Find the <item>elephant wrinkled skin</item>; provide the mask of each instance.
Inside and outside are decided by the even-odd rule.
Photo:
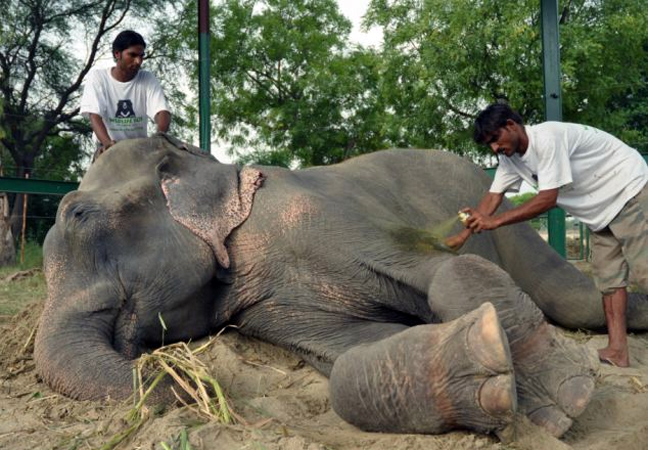
[[[78,190],[65,195],[44,246],[45,270],[49,294],[36,337],[35,360],[42,379],[59,392],[78,399],[123,398],[131,394],[133,358],[168,341],[197,339],[233,323],[241,332],[291,350],[330,378],[332,408],[344,419],[367,431],[437,433],[459,428],[495,433],[505,428],[518,410],[559,437],[586,407],[592,392],[599,361],[589,351],[557,332],[545,319],[570,328],[595,328],[605,325],[600,298],[590,281],[551,250],[528,225],[516,225],[475,236],[457,255],[431,246],[421,231],[454,215],[461,206],[477,204],[489,181],[478,167],[454,155],[441,151],[393,150],[361,156],[338,165],[293,171],[275,167],[243,168],[226,165],[164,134],[153,138],[119,142],[90,167]],[[631,299],[630,326],[644,329],[648,323],[644,298]],[[160,314],[168,329],[163,334]]]

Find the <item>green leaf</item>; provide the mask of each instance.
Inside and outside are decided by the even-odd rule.
[[[167,327],[165,322],[162,316],[161,312],[158,312],[158,319],[164,331],[167,331]]]

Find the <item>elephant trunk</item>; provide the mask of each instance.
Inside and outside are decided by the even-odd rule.
[[[72,398],[82,400],[91,400],[105,398],[122,399],[128,397],[132,392],[132,363],[112,347],[112,336],[115,310],[107,310],[92,312],[71,311],[67,308],[55,310],[52,306],[57,300],[51,296],[48,300],[45,311],[41,318],[35,343],[34,357],[37,370],[44,381],[56,391]],[[76,299],[77,304],[87,303],[89,299]]]

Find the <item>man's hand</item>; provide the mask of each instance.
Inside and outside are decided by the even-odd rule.
[[[469,215],[465,223],[467,228],[471,230],[474,233],[479,233],[484,230],[491,230],[495,229],[499,227],[498,221],[492,216],[483,214],[476,210],[472,209],[463,210],[469,214]]]
[[[99,157],[102,154],[109,148],[117,142],[113,140],[111,140],[97,148],[93,156],[92,162],[96,161]]]
[[[445,245],[451,249],[456,251],[460,249],[465,243],[467,241],[471,234],[470,230],[467,229],[447,238],[444,242]]]
[[[154,118],[157,128],[157,132],[161,132],[165,133],[168,132],[171,120],[171,115],[169,111],[163,110],[157,113]]]

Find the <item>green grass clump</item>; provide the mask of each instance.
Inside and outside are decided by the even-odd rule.
[[[187,431],[185,427],[180,433],[176,439],[170,444],[166,442],[160,442],[161,447],[165,450],[194,450],[190,443],[188,437]]]
[[[41,247],[35,242],[28,242],[25,248],[25,259],[23,263],[18,262],[13,265],[0,268],[0,321],[4,318],[14,315],[30,303],[44,299],[47,291],[44,276],[42,272],[42,266],[43,260]],[[21,259],[18,254],[17,260]]]

